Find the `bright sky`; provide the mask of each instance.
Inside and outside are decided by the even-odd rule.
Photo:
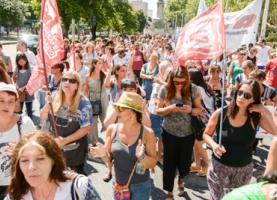
[[[148,2],[148,9],[153,10],[153,18],[156,18],[157,16],[157,4],[158,0],[143,0],[143,2]]]

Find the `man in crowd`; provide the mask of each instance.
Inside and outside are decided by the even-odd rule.
[[[276,93],[277,91],[277,58],[273,59],[271,59],[266,65],[265,70],[266,76],[269,72],[268,79],[268,81],[267,79],[269,85],[275,88]],[[276,53],[277,55],[277,52]]]
[[[141,80],[140,75],[141,69],[143,65],[146,61],[147,59],[146,55],[146,51],[145,50],[143,54],[139,49],[139,44],[137,41],[135,44],[135,51],[133,57],[133,71],[134,73],[137,77],[139,81],[139,84],[142,85],[142,78]]]
[[[12,70],[13,72],[12,64],[10,56],[9,56],[5,54],[4,54],[3,50],[3,46],[1,42],[0,43],[0,58],[2,58],[2,59],[5,63],[8,69],[7,68],[9,76],[11,77],[13,73]]]
[[[265,65],[266,65],[271,56],[270,47],[266,45],[266,40],[262,39],[260,39],[259,42],[259,46],[257,47],[258,51],[257,58],[258,56],[258,60],[257,63],[258,69],[264,70],[265,69]]]
[[[18,40],[17,46],[17,50],[20,52],[25,54],[30,64],[30,65],[35,66],[36,62],[36,58],[35,54],[31,51],[27,49],[27,44],[24,40],[20,40],[19,42]]]

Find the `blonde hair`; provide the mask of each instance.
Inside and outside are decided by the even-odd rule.
[[[188,64],[193,63],[194,63],[195,67],[196,66],[196,62],[193,60],[186,60],[185,65],[187,68]]]
[[[71,114],[75,114],[77,112],[82,94],[81,93],[81,89],[80,78],[79,74],[76,71],[70,70],[63,74],[63,78],[64,77],[68,75],[73,75],[74,77],[77,81],[78,87],[73,97],[72,103],[69,108],[69,111],[67,111]],[[57,113],[61,109],[63,102],[65,98],[65,95],[62,89],[62,84],[61,82],[59,90],[56,97],[53,102],[53,111]]]
[[[159,57],[158,53],[155,53],[155,52],[151,54],[149,60],[153,59],[151,58],[153,57],[157,57],[155,58],[159,59]]]
[[[88,49],[90,45],[91,46],[93,47],[92,53],[94,53],[94,44],[91,42],[87,42],[85,48],[85,52],[88,53]]]
[[[252,54],[255,50],[257,52],[258,51],[256,47],[252,47],[250,50],[250,54]]]

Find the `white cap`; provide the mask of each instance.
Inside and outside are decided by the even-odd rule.
[[[0,91],[9,91],[15,93],[17,98],[19,97],[17,90],[15,86],[11,84],[7,84],[3,82],[0,82]]]

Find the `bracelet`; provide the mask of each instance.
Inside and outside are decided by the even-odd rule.
[[[140,157],[139,156],[138,160],[141,161],[145,158],[145,153]]]
[[[108,151],[106,149],[106,155],[103,157],[101,158],[105,158],[110,157],[110,155]]]

